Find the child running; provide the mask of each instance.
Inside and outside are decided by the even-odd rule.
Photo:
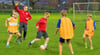
[[[93,46],[91,38],[92,37],[94,36],[94,30],[96,29],[96,25],[94,20],[92,20],[92,14],[88,14],[87,17],[86,23],[85,26],[85,30],[83,36],[83,41],[85,45],[85,48],[87,48],[87,43],[85,39],[87,35],[90,43],[90,49],[93,50]]]
[[[7,19],[6,18],[5,24],[6,28],[8,26],[8,30],[7,30],[9,34],[9,37],[7,41],[6,47],[10,48],[9,44],[13,34],[16,34],[17,36],[17,40],[16,38],[17,43],[21,44],[20,43],[18,40],[21,36],[21,35],[18,31],[18,17],[17,19],[18,14],[17,13],[13,13],[12,17],[11,17]],[[9,22],[9,27],[7,24],[7,22]]]
[[[60,38],[59,43],[60,41],[59,46],[59,55],[62,55],[62,46],[65,40],[66,40],[69,47],[72,55],[74,55],[74,54],[71,42],[70,43],[70,39],[72,39],[74,35],[73,32],[74,27],[75,29],[75,24],[68,18],[66,17],[67,13],[67,11],[66,10],[62,10],[61,13],[61,20],[60,18],[57,25],[57,29],[55,35],[57,35],[57,32],[60,31]]]
[[[47,21],[48,17],[49,19],[50,13],[46,12],[43,18],[42,18],[36,23],[36,27],[38,30],[36,39],[32,40],[28,45],[29,46],[33,44],[35,42],[40,40],[42,36],[46,39],[45,43],[44,44],[45,49],[46,49],[49,39],[47,32],[46,31]]]

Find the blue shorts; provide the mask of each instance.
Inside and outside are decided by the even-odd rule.
[[[64,43],[65,41],[66,40],[67,42],[71,40],[70,39],[64,39],[61,37],[60,36],[59,42]]]
[[[14,34],[12,32],[8,31],[9,34]]]
[[[8,31],[9,34],[17,34],[15,33],[11,33],[13,32]]]

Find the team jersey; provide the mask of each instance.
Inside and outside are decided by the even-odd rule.
[[[91,20],[86,20],[85,29],[84,34],[85,34],[92,37],[94,36],[94,31],[96,28],[96,26],[95,21]]]
[[[8,17],[9,27],[8,25],[8,30],[6,31],[14,33],[18,32],[18,19],[13,18],[15,17],[10,17],[9,19]]]
[[[47,24],[47,20],[48,19],[42,18],[36,23],[36,26],[39,26],[38,31],[46,31]]]
[[[63,18],[59,19],[57,26],[57,28],[60,28],[60,37],[62,37],[64,39],[71,39],[72,38],[74,34],[73,33],[73,27],[75,27],[75,24],[68,18]]]

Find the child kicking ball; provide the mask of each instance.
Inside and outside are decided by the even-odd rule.
[[[29,42],[28,46],[32,45],[33,43],[39,41],[41,39],[42,35],[46,40],[44,44],[44,46],[43,44],[41,48],[41,45],[40,48],[41,50],[43,46],[43,49],[46,49],[47,47],[47,46],[49,39],[47,32],[46,31],[47,21],[48,17],[49,19],[50,13],[46,12],[43,18],[42,18],[36,23],[36,27],[38,30],[36,39],[35,39],[30,42]]]

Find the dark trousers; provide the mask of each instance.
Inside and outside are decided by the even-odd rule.
[[[27,33],[27,23],[20,22],[19,31],[22,36],[22,30],[24,30],[24,31],[23,37],[24,41]]]

